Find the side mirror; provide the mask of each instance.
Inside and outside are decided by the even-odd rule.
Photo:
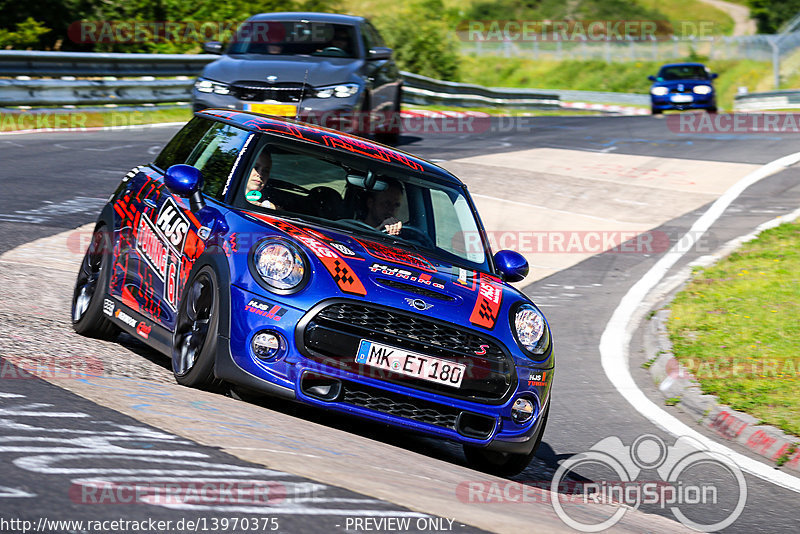
[[[392,54],[392,49],[387,47],[374,47],[368,51],[367,58],[369,60],[387,60],[391,58]]]
[[[716,73],[711,73],[710,75],[710,79],[712,79],[712,80],[717,78],[718,76],[718,74]]]
[[[648,80],[655,82],[656,81],[656,77],[652,75],[650,75],[649,77],[648,75]]]
[[[208,53],[213,54],[220,55],[222,54],[223,44],[218,41],[211,41],[203,43],[203,50]]]
[[[192,166],[183,164],[177,164],[168,168],[165,174],[164,183],[167,188],[172,194],[180,197],[189,199],[192,211],[198,211],[206,205],[200,193],[203,183],[203,179],[201,171]]]
[[[495,264],[505,280],[509,282],[517,282],[522,280],[529,274],[529,265],[526,259],[520,253],[510,250],[500,250],[494,256]]]

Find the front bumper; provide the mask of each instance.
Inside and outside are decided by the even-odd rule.
[[[231,290],[231,339],[221,338],[217,359],[216,373],[219,378],[272,395],[287,397],[312,406],[357,416],[423,434],[499,451],[527,453],[532,446],[549,399],[552,382],[552,369],[545,370],[541,380],[533,383],[529,380],[532,374],[543,371],[520,365],[514,367],[508,391],[500,400],[481,402],[444,395],[386,379],[371,368],[371,372],[358,371],[340,363],[355,358],[346,356],[342,360],[312,359],[303,354],[307,349],[297,346],[298,330],[313,312],[293,309],[267,295],[256,295],[234,286]],[[251,339],[262,330],[281,336],[282,350],[272,359],[265,361],[256,357],[251,348]],[[520,396],[531,400],[536,410],[531,419],[520,425],[511,418],[511,407]],[[284,309],[278,321],[269,314],[244,311],[253,297]]]
[[[655,96],[651,95],[651,108],[658,110],[676,110],[699,109],[709,109],[716,108],[716,103],[715,96],[713,93],[708,95],[698,95],[694,94],[688,95],[693,99],[688,102],[675,102],[671,100],[674,95]]]

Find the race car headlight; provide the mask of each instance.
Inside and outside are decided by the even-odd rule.
[[[200,78],[195,82],[194,86],[199,92],[208,93],[212,93],[224,95],[230,94],[230,87],[226,84]]]
[[[514,316],[514,327],[517,340],[521,347],[533,355],[540,355],[545,353],[550,346],[549,331],[543,316],[535,307],[529,304],[523,304],[517,310]]]
[[[700,95],[705,95],[711,93],[712,89],[712,87],[707,85],[698,85],[693,88],[693,92]]]
[[[318,98],[328,98],[332,97],[345,98],[354,95],[358,92],[359,88],[358,84],[342,84],[334,86],[322,87],[316,90],[315,95]]]
[[[655,87],[651,89],[651,94],[655,96],[662,96],[667,95],[669,91],[667,87],[666,87],[658,86],[660,87]]]
[[[278,240],[267,240],[260,243],[255,250],[253,256],[253,267],[263,282],[271,288],[280,292],[290,292],[299,288],[304,281],[307,270],[304,257],[298,250],[288,243]]]

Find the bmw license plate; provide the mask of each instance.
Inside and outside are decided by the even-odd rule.
[[[295,117],[297,112],[297,106],[293,105],[273,104],[245,104],[245,110],[254,112],[277,116]]]
[[[692,102],[693,100],[693,96],[691,95],[675,94],[677,95],[672,95],[670,98],[671,102],[678,103],[683,103]]]
[[[421,354],[408,351],[398,348],[380,344],[366,340],[361,340],[355,360],[358,363],[395,372],[396,373],[458,388],[462,382],[466,365]]]

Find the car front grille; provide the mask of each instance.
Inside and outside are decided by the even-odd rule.
[[[256,101],[260,102],[270,100],[287,103],[298,103],[303,98],[307,98],[313,96],[313,90],[310,86],[296,83],[270,84],[266,82],[252,81],[238,81],[231,84],[231,92],[237,99],[245,101]]]
[[[501,402],[510,392],[512,383],[516,377],[513,360],[496,340],[459,326],[412,313],[359,302],[337,301],[318,306],[308,314],[298,327],[298,347],[304,356],[334,369],[350,371],[360,375],[417,389],[434,392],[461,399],[482,402]],[[355,359],[361,340],[367,340],[466,365],[463,381],[458,388],[357,363]]]

